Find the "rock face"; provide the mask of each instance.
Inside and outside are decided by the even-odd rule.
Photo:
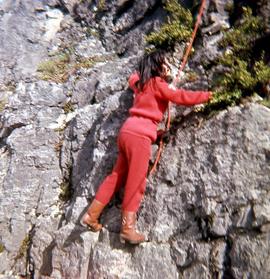
[[[157,173],[149,178],[144,200],[139,213],[138,228],[145,233],[149,241],[136,247],[119,243],[120,215],[119,205],[121,198],[117,197],[109,204],[101,218],[104,227],[100,233],[89,232],[79,225],[79,220],[102,180],[111,170],[117,154],[116,137],[132,103],[132,93],[127,87],[127,78],[134,68],[138,58],[143,52],[143,35],[160,24],[165,15],[160,1],[107,1],[61,1],[54,0],[32,1],[19,1],[0,0],[0,62],[0,263],[0,278],[52,278],[57,279],[104,278],[269,278],[270,244],[270,166],[270,109],[255,103],[249,103],[220,112],[207,120],[198,114],[183,114],[183,109],[175,110],[175,120],[171,138],[163,154]],[[216,43],[221,36],[220,31],[223,27],[230,28],[229,19],[225,6],[233,3],[229,1],[209,1],[202,29],[204,50],[198,45],[190,67],[197,67],[202,58],[212,62],[219,52]],[[43,80],[37,70],[42,62],[68,55],[61,82]],[[190,88],[207,87],[207,71],[200,67],[202,78]],[[188,5],[193,1],[183,1]]]

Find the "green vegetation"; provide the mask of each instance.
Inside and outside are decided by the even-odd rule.
[[[74,66],[75,69],[85,68],[89,68],[93,67],[96,63],[101,62],[107,61],[105,57],[92,56],[94,57],[84,58],[77,58],[76,64]]]
[[[67,167],[68,171],[67,175],[64,177],[63,178],[61,183],[60,184],[60,191],[61,189],[59,196],[59,200],[65,203],[71,200],[72,196],[74,191],[72,187],[72,178],[71,180],[72,172],[72,164],[69,164]]]
[[[258,39],[262,36],[265,30],[265,26],[262,19],[260,17],[252,15],[252,10],[249,8],[243,8],[243,14],[241,20],[230,31],[225,33],[223,38],[220,43],[220,47],[225,49],[224,53],[217,62],[218,63],[224,66],[224,72],[218,76],[216,78],[213,82],[212,89],[215,92],[214,97],[210,103],[206,106],[205,111],[209,112],[212,110],[223,108],[230,105],[234,105],[239,103],[243,97],[247,97],[251,96],[255,93],[262,96],[261,89],[266,86],[270,79],[270,67],[266,64],[264,52],[262,51],[258,54],[259,49],[253,49],[256,41]]]
[[[261,88],[265,88],[270,79],[270,69],[265,60],[265,56],[262,50],[254,48],[256,41],[262,37],[265,33],[266,27],[262,18],[252,14],[252,10],[248,7],[244,7],[240,20],[235,25],[233,28],[225,33],[219,45],[224,51],[223,55],[217,60],[217,64],[224,66],[224,71],[216,75],[211,86],[211,90],[215,93],[213,98],[209,104],[204,108],[205,113],[209,113],[213,110],[217,110],[222,109],[228,106],[238,104],[242,98],[251,96],[255,93],[266,98],[262,103],[268,106],[270,102],[270,96],[263,96]],[[182,7],[177,0],[166,1],[165,8],[169,15],[166,23],[162,25],[159,31],[150,33],[146,38],[146,42],[152,44],[156,47],[170,47],[174,46],[176,42],[186,41],[191,35],[193,23],[192,16],[189,10]],[[187,73],[186,81],[195,81],[198,77],[193,73]],[[229,11],[233,11],[233,5],[229,5],[225,8]]]
[[[4,110],[6,104],[6,100],[0,100],[0,112]]]
[[[92,36],[97,38],[100,39],[100,35],[98,31],[96,29],[89,27],[87,27],[86,30],[86,34],[88,37]]]
[[[233,11],[234,7],[234,3],[233,2],[230,2],[226,3],[224,8],[225,10],[226,11],[231,14]]]
[[[98,6],[98,11],[100,11],[100,12],[105,10],[106,6],[106,1],[104,0],[100,0],[98,1],[98,5],[97,8]]]
[[[96,63],[100,62],[104,62],[110,59],[112,59],[112,55],[94,56],[87,58],[73,55],[74,49],[69,49],[66,51],[60,52],[53,55],[51,59],[41,62],[38,67],[39,77],[40,79],[47,80],[59,83],[63,83],[67,81],[70,75],[74,74],[78,69],[85,68],[89,68],[93,67]]]
[[[173,46],[176,42],[180,42],[185,41],[190,37],[192,32],[193,20],[191,12],[180,5],[177,0],[167,0],[164,8],[168,13],[169,15],[167,19],[167,23],[164,23],[161,27],[159,31],[150,33],[146,38],[146,43],[152,44],[156,47],[164,47]]]
[[[64,202],[65,203],[71,200],[73,193],[74,192],[72,187],[71,180],[72,170],[72,166],[71,164],[67,166],[68,170],[68,172],[67,176],[63,177],[63,179],[60,185],[60,191],[61,189],[59,196],[60,201]]]
[[[60,83],[65,82],[68,78],[70,70],[69,64],[70,62],[70,55],[67,53],[62,53],[58,54],[51,60],[44,61],[39,64],[38,69],[39,74],[40,72],[39,78],[43,79],[44,80],[48,80]]]
[[[30,244],[30,239],[29,235],[26,235],[22,242],[17,255],[15,259],[16,260],[20,259],[21,258],[26,255],[27,250]]]
[[[71,101],[68,101],[68,102],[64,104],[63,109],[66,114],[74,111],[74,107]]]
[[[260,103],[265,106],[269,108],[270,108],[270,99],[265,99],[260,102]]]
[[[243,51],[242,57],[248,54],[251,46],[250,44],[253,44],[255,40],[259,38],[263,33],[266,27],[263,22],[262,18],[257,16],[253,16],[251,8],[245,7],[244,6],[243,11],[242,19],[238,22],[236,27],[231,29],[230,31],[225,33],[223,38],[221,42],[220,41],[220,46],[225,47],[229,46],[232,47],[235,53],[239,53]]]
[[[70,185],[69,181],[65,180],[60,184],[60,187],[61,191],[59,195],[59,199],[64,202],[66,202],[70,200],[72,196],[73,192],[70,186]]]
[[[93,3],[92,2],[92,0],[80,0],[80,3],[85,3],[85,2],[89,4]]]
[[[3,244],[1,242],[0,244],[0,255],[5,249],[5,248]]]

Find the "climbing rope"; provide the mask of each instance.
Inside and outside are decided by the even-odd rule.
[[[189,55],[191,51],[194,40],[196,36],[197,32],[205,6],[206,2],[206,0],[202,0],[201,4],[197,18],[192,35],[189,42],[188,42],[186,50],[181,64],[179,68],[175,78],[173,81],[172,85],[175,89],[178,80],[179,82],[180,74],[183,70],[187,62]],[[164,144],[162,137],[159,144],[159,146],[155,161],[149,174],[151,175],[156,171],[157,165],[160,159]],[[167,107],[168,114],[166,124],[166,131],[169,131],[171,119],[170,108],[171,105],[169,101],[168,105],[168,109]]]

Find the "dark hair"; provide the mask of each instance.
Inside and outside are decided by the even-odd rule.
[[[140,79],[138,82],[138,89],[142,89],[146,82],[153,77],[158,76],[160,76],[162,72],[162,65],[165,61],[165,52],[162,50],[155,50],[150,53],[146,53],[142,58],[139,63],[138,67],[138,71]]]

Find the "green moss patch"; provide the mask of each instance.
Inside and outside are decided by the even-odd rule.
[[[15,259],[16,260],[17,260],[27,255],[26,254],[28,248],[30,244],[30,239],[29,235],[26,235],[22,242],[17,255]]]
[[[64,180],[66,181],[63,181],[60,186],[61,191],[59,195],[59,199],[63,202],[68,202],[72,197],[73,191],[69,182],[69,181]]]
[[[5,248],[3,244],[0,243],[0,255],[3,251],[4,253]]]
[[[231,30],[225,33],[223,38],[220,43],[220,47],[224,49],[224,54],[218,59],[217,63],[224,66],[224,72],[218,75],[212,83],[212,91],[215,92],[214,97],[210,103],[206,106],[205,110],[209,112],[216,109],[224,108],[228,106],[238,104],[242,98],[251,96],[255,93],[266,99],[268,97],[263,94],[262,90],[270,80],[270,68],[266,61],[264,51],[259,49],[254,49],[255,42],[264,35],[266,28],[262,18],[253,15],[251,8],[244,7],[241,19]]]
[[[162,25],[159,31],[153,32],[146,36],[146,43],[152,44],[156,47],[164,47],[173,46],[177,42],[181,42],[186,40],[190,37],[192,32],[193,20],[191,12],[180,5],[177,0],[167,0],[164,8],[168,13],[167,22]]]
[[[112,59],[113,57],[110,55],[97,56],[87,57],[89,58],[75,56],[72,52],[63,52],[55,54],[50,60],[43,61],[39,64],[38,68],[39,78],[43,80],[54,81],[52,82],[62,83],[66,82],[70,76],[70,75],[74,74],[78,70],[82,68],[89,68],[93,67],[96,63],[100,62],[104,62]]]
[[[69,101],[65,103],[63,107],[63,109],[66,114],[74,111],[75,110],[73,105],[71,101]]]
[[[7,100],[0,100],[0,111],[1,113],[4,109],[7,102],[5,101]]]
[[[69,75],[70,70],[70,55],[66,53],[62,53],[57,55],[53,58],[51,60],[47,60],[40,63],[38,67],[39,77],[39,78],[44,80],[48,80],[60,83],[66,81]]]

